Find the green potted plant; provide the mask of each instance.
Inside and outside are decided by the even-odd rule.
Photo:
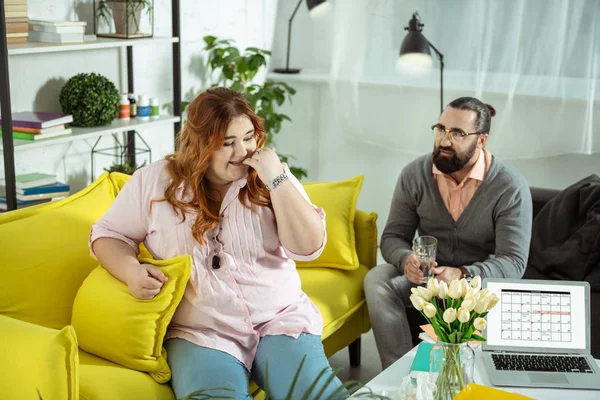
[[[131,175],[138,169],[143,167],[147,164],[145,160],[141,165],[131,164],[127,161],[122,161],[119,163],[114,163],[108,168],[104,168],[104,170],[110,173],[111,172],[118,172],[126,174]]]
[[[106,24],[110,26],[110,20],[109,16],[112,16],[114,23],[116,35],[125,37],[136,36],[149,36],[140,32],[140,24],[143,10],[146,10],[148,15],[152,20],[153,0],[99,0],[96,9],[96,18],[103,20]]]
[[[88,127],[102,126],[110,124],[118,114],[120,98],[119,92],[113,82],[102,75],[94,73],[81,73],[69,79],[61,89],[59,99],[63,113],[73,114],[73,126]]]
[[[264,119],[264,127],[267,134],[267,146],[274,146],[274,136],[280,132],[283,121],[291,121],[290,117],[277,111],[278,107],[285,103],[286,99],[291,100],[292,96],[296,93],[295,89],[283,82],[267,81],[261,85],[254,83],[253,79],[259,71],[267,66],[267,59],[272,52],[254,47],[248,47],[243,52],[233,45],[233,41],[228,39],[218,39],[214,36],[204,36],[205,49],[208,53],[208,66],[212,76],[219,76],[212,86],[225,86],[243,94],[257,114]],[[299,179],[307,176],[307,171],[302,168],[289,165],[291,172]],[[293,157],[280,154],[280,159],[288,164]],[[190,102],[182,102],[182,106],[184,109]]]

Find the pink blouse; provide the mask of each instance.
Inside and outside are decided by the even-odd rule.
[[[242,205],[238,199],[238,193],[247,183],[245,178],[232,183],[222,203],[220,212],[223,218],[219,226],[205,234],[206,244],[201,246],[193,237],[191,229],[195,216],[189,213],[184,223],[167,202],[154,202],[150,211],[150,200],[164,197],[165,190],[170,181],[166,168],[167,161],[163,160],[151,164],[135,172],[104,216],[91,227],[90,244],[101,237],[118,238],[139,252],[138,245],[142,241],[156,259],[165,259],[189,253],[193,259],[192,273],[182,301],[176,311],[165,338],[182,338],[198,345],[226,352],[241,361],[247,368],[251,368],[260,338],[267,335],[287,335],[297,338],[302,332],[321,335],[323,323],[320,313],[314,304],[303,291],[294,260],[308,261],[317,258],[323,250],[326,238],[319,249],[310,255],[295,255],[279,241],[275,215],[271,209],[252,205],[252,211]],[[292,183],[309,202],[308,196],[301,185],[285,167]],[[221,267],[213,270],[212,259],[216,250],[219,254]],[[177,198],[183,198],[184,184],[177,189]],[[321,217],[325,225],[325,212],[313,205]]]

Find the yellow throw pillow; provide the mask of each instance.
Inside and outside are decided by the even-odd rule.
[[[0,391],[2,399],[38,399],[38,392],[44,400],[59,399],[71,400],[79,398],[79,364],[77,340],[73,326],[67,326],[60,330],[48,328],[0,315]]]
[[[163,342],[167,328],[183,295],[190,276],[192,261],[191,256],[187,255],[164,260],[141,259],[140,262],[155,265],[169,278],[157,296],[150,300],[140,300],[132,296],[127,285],[114,277],[100,265],[86,278],[78,292],[73,305],[72,324],[77,334],[80,348],[87,352],[132,369],[147,372],[159,383],[165,383],[172,377],[163,347]]]
[[[326,216],[327,243],[321,255],[315,260],[308,262],[297,262],[297,267],[327,267],[348,270],[355,270],[360,266],[356,250],[354,224],[357,199],[361,189],[364,177],[358,176],[347,180],[338,182],[322,182],[308,183],[302,184],[312,203],[324,209]]]

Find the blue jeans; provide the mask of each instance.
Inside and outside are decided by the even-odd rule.
[[[249,393],[249,378],[253,379],[259,387],[265,389],[266,368],[268,360],[268,387],[271,398],[282,399],[286,397],[296,372],[304,355],[307,355],[294,388],[292,399],[301,398],[323,370],[327,370],[321,376],[311,392],[310,399],[317,399],[317,394],[323,390],[323,394],[318,398],[327,399],[336,392],[335,398],[346,398],[348,394],[345,389],[336,390],[343,385],[337,377],[327,383],[333,372],[324,353],[320,336],[302,333],[297,339],[284,335],[264,336],[260,341],[251,371],[247,370],[241,362],[231,355],[224,352],[196,345],[182,339],[170,339],[165,344],[168,356],[168,363],[172,372],[171,384],[178,400],[191,392],[202,390],[212,397],[243,399],[252,399]],[[228,388],[232,390],[217,390],[220,388]]]

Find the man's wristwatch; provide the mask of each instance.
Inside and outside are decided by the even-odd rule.
[[[461,279],[464,278],[468,281],[470,281],[473,277],[473,275],[464,267],[459,267],[459,268],[461,272]]]

